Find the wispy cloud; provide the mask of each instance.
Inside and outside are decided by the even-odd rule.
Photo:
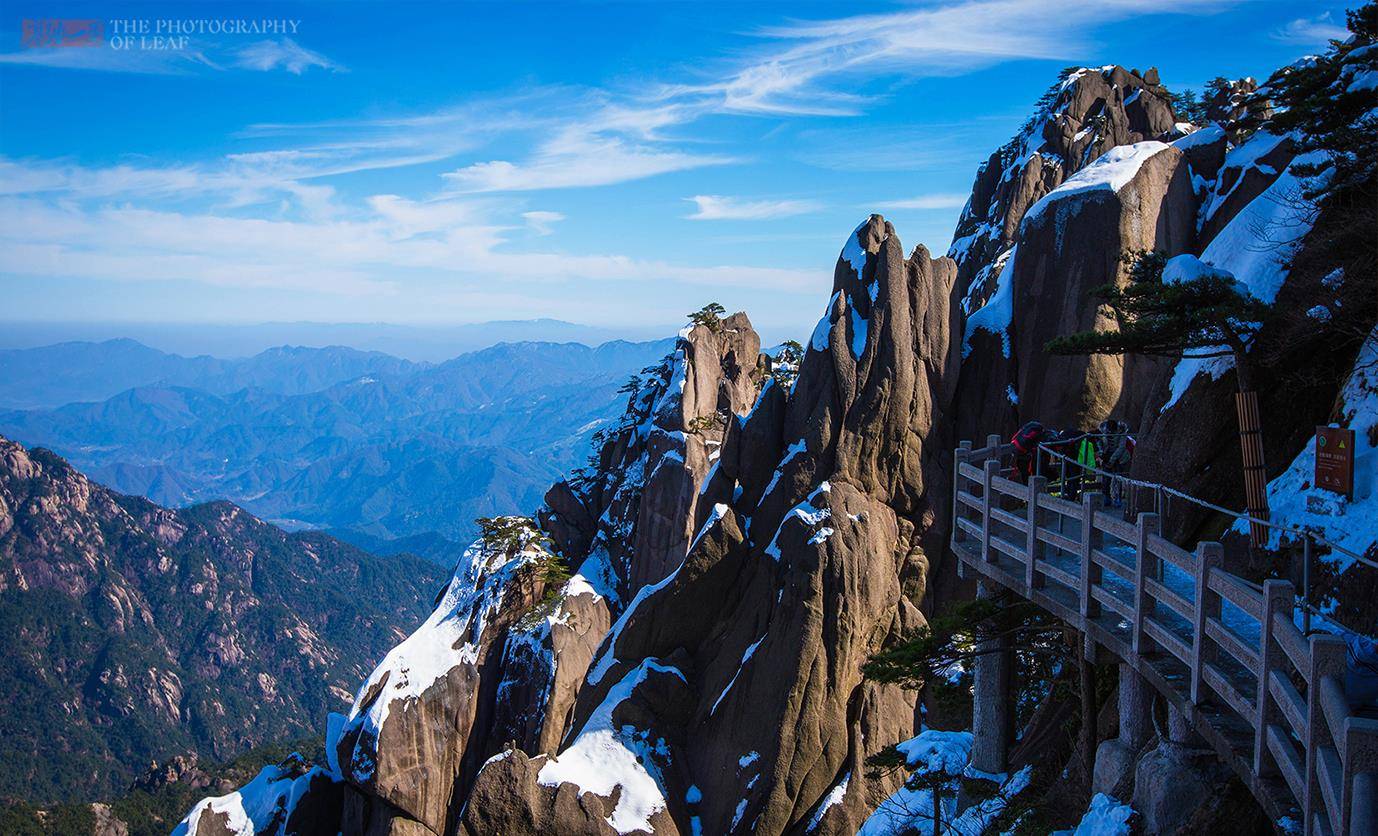
[[[875,206],[886,209],[931,210],[958,208],[963,207],[967,200],[967,195],[962,193],[929,193],[910,198],[876,202]]]
[[[1015,59],[1052,59],[1078,54],[1087,44],[1086,25],[1082,19],[1053,13],[1047,0],[960,0],[926,5],[918,9],[794,23],[761,29],[756,33],[769,42],[755,56],[718,79],[700,84],[667,85],[660,94],[667,100],[694,94],[716,98],[719,109],[728,112],[763,114],[840,115],[861,113],[867,100],[854,83],[879,75],[901,73],[908,77],[957,75]],[[1096,6],[1097,25],[1146,14],[1214,10],[1233,0],[1104,0]]]
[[[317,52],[303,47],[291,38],[284,37],[277,40],[266,40],[253,43],[237,50],[235,65],[244,68],[261,71],[269,71],[280,68],[294,75],[300,75],[309,68],[316,67],[333,71],[342,71],[344,68]]]
[[[543,145],[531,159],[521,164],[502,160],[475,163],[442,175],[449,189],[456,193],[506,192],[610,185],[673,172],[732,162],[734,158],[724,155],[697,154],[685,151],[661,149],[652,145],[634,143],[620,137],[592,131],[568,130],[563,136]]]
[[[231,69],[267,72],[280,70],[299,76],[312,67],[333,71],[345,71],[344,67],[320,53],[305,47],[291,38],[284,37],[239,45],[231,40],[196,39],[181,49],[114,49],[108,43],[97,47],[69,48],[28,48],[0,54],[0,63],[103,72],[166,75],[185,75],[200,71],[223,72]]]
[[[819,202],[810,200],[747,200],[735,197],[711,195],[698,195],[685,199],[696,204],[697,211],[685,217],[692,220],[763,220],[790,217],[817,211],[823,207]]]
[[[1326,12],[1315,17],[1295,19],[1274,32],[1273,36],[1278,40],[1289,43],[1320,46],[1331,40],[1342,40],[1348,37],[1349,33],[1345,26],[1335,21],[1330,12]]]
[[[22,65],[63,69],[156,75],[185,75],[200,69],[220,69],[200,50],[135,50],[119,51],[106,47],[78,48],[27,48],[14,52],[0,53],[0,64]]]
[[[560,212],[540,210],[522,212],[522,218],[526,221],[529,228],[538,235],[548,235],[552,233],[554,224],[564,220],[566,216]]]

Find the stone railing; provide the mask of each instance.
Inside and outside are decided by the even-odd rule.
[[[1378,834],[1378,721],[1357,716],[1345,695],[1346,645],[1339,637],[1327,634],[1305,636],[1295,623],[1296,600],[1291,583],[1271,579],[1260,587],[1221,569],[1221,544],[1203,541],[1190,552],[1161,537],[1158,515],[1142,512],[1132,524],[1104,507],[1100,492],[1084,492],[1075,500],[1050,494],[1046,479],[1034,475],[1026,484],[1009,478],[1014,472],[1001,465],[1014,449],[993,435],[980,450],[965,442],[955,453],[952,546],[964,574],[975,574],[1037,604],[1084,634],[1087,653],[1107,653],[1139,674],[1181,714],[1239,776],[1274,819],[1299,818],[1308,834]],[[976,720],[1002,712],[982,703],[982,670],[977,670]],[[977,736],[1007,734],[1008,722],[976,722]],[[1004,754],[1009,741],[998,741],[982,750]],[[1004,674],[986,681],[1010,681]]]

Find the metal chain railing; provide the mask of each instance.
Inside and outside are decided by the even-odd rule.
[[[1154,512],[1165,518],[1168,509],[1164,497],[1173,497],[1210,511],[1222,514],[1249,525],[1257,525],[1280,532],[1279,547],[1286,546],[1285,536],[1289,536],[1302,547],[1300,609],[1303,615],[1303,631],[1310,631],[1312,615],[1322,614],[1311,598],[1311,564],[1320,546],[1342,555],[1368,568],[1378,570],[1378,561],[1340,545],[1311,530],[1295,525],[1287,525],[1263,519],[1204,500],[1163,484],[1133,478],[1088,464],[1051,448],[1057,446],[1104,438],[1108,434],[1089,433],[1071,438],[1039,443],[1035,457],[1036,472],[1040,475],[1044,455],[1059,463],[1061,488],[1084,485],[1091,475],[1139,489],[1148,489],[1154,492]],[[1068,476],[1068,469],[1073,468],[1073,476]]]

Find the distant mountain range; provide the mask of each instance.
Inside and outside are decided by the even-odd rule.
[[[320,716],[347,703],[358,680],[390,647],[417,624],[447,574],[431,564],[408,556],[378,558],[317,532],[287,534],[225,501],[174,511],[94,485],[59,457],[0,438],[0,633],[7,645],[0,659],[0,689],[5,703],[0,725],[0,799],[21,798],[40,803],[101,798],[124,792],[150,762],[192,752],[213,760],[317,730]]]
[[[315,348],[284,346],[269,349],[248,358],[224,359],[208,356],[185,357],[160,351],[127,338],[97,342],[68,342],[38,348],[0,350],[0,406],[15,408],[46,408],[77,402],[102,401],[131,388],[155,386],[181,386],[223,395],[251,387],[282,396],[319,391],[337,382],[372,374],[403,376],[426,366],[381,353],[338,346]]]
[[[173,507],[225,498],[288,528],[322,528],[387,553],[386,541],[408,537],[407,545],[449,566],[471,536],[474,517],[535,510],[546,486],[583,460],[597,426],[620,414],[627,399],[616,391],[629,375],[666,354],[672,342],[609,342],[594,348],[576,343],[529,342],[500,344],[437,364],[412,362],[381,353],[341,347],[271,349],[247,358],[182,357],[124,339],[0,351],[0,407],[0,434],[57,451],[102,484]]]
[[[546,318],[445,325],[428,325],[375,323],[281,322],[234,324],[155,322],[0,322],[0,349],[35,348],[63,342],[101,342],[117,338],[130,338],[160,350],[186,356],[247,357],[275,346],[292,345],[312,347],[351,346],[362,351],[379,351],[414,361],[439,362],[502,342],[542,341],[577,342],[592,346],[619,339],[636,341],[654,339],[675,329],[672,324],[652,323],[613,327],[593,326]]]

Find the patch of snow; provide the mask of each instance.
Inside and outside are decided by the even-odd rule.
[[[822,802],[811,818],[805,832],[811,832],[816,829],[829,809],[843,801],[851,778],[851,773],[849,770],[842,778],[824,797]]]
[[[1224,137],[1226,132],[1218,125],[1214,125],[1193,131],[1170,143],[1175,147],[1184,152],[1192,148],[1212,143]]]
[[[727,505],[722,503],[716,503],[713,507],[709,516],[695,537],[689,548],[688,552],[693,552],[699,543],[712,527],[722,520],[729,510]]]
[[[1010,358],[1011,348],[1009,329],[1013,319],[1014,285],[1013,272],[1018,248],[1017,244],[1001,255],[997,263],[999,272],[995,291],[986,303],[968,317],[964,336],[963,357],[968,356],[972,350],[971,340],[976,331],[983,330],[1001,336],[1004,356]]]
[[[832,324],[832,313],[841,291],[836,291],[831,297],[824,314],[817,324],[811,337],[810,346],[813,350],[822,352],[828,350],[830,342],[830,332]]]
[[[734,815],[729,830],[734,830],[741,821],[748,803],[748,799],[744,798],[739,801],[735,809]]]
[[[328,769],[335,780],[343,780],[344,776],[339,762],[338,751],[338,744],[347,722],[347,717],[337,712],[328,712],[325,742],[325,751]]]
[[[197,836],[201,815],[208,810],[213,814],[223,814],[229,820],[223,823],[234,836],[252,836],[259,832],[275,832],[268,829],[276,822],[281,825],[296,807],[314,779],[328,776],[321,768],[315,767],[295,777],[282,765],[270,765],[265,767],[247,784],[236,791],[223,796],[206,798],[197,803],[172,832],[172,836]],[[224,832],[218,828],[216,834]]]
[[[674,581],[683,567],[683,563],[658,583],[646,585],[641,588],[610,630],[600,646],[600,650],[595,662],[588,672],[586,679],[588,684],[597,685],[616,662],[615,649],[617,640],[633,614],[645,600]]]
[[[917,736],[896,745],[895,749],[905,756],[908,767],[923,774],[942,773],[954,776],[961,776],[970,758],[973,736],[971,732],[961,731],[944,731],[928,729]]]
[[[1347,87],[1348,91],[1352,93],[1370,90],[1378,88],[1378,70],[1368,70],[1362,73],[1357,74]]]
[[[759,752],[755,751],[752,751],[738,758],[738,767],[743,769],[758,761],[760,757]]]
[[[1266,303],[1272,303],[1286,276],[1286,268],[1311,226],[1311,204],[1302,197],[1303,181],[1294,172],[1295,165],[1323,163],[1325,157],[1318,151],[1297,157],[1260,195],[1244,207],[1221,230],[1201,254],[1199,261],[1208,267],[1227,270],[1248,293]],[[1170,386],[1170,396],[1161,410],[1165,411],[1177,403],[1195,377],[1207,373],[1215,380],[1234,367],[1233,357],[1223,356],[1208,359],[1182,358],[1176,365]],[[1256,138],[1243,148],[1259,144],[1268,151],[1284,138],[1266,135],[1262,141]],[[1256,157],[1267,152],[1256,147],[1251,153]],[[1180,256],[1169,261],[1170,265],[1185,257]]]
[[[851,313],[852,335],[851,348],[853,357],[859,360],[865,349],[868,333],[868,322],[854,306],[850,308]]]
[[[1192,254],[1182,254],[1169,259],[1165,264],[1162,275],[1162,283],[1166,285],[1180,284],[1204,278],[1213,277],[1227,278],[1233,281],[1235,277],[1227,270],[1207,264]]]
[[[703,797],[701,790],[695,785],[691,785],[686,791],[685,796],[685,800],[686,804],[693,805],[700,803]]]
[[[407,705],[459,666],[477,664],[479,645],[487,619],[500,606],[505,587],[520,567],[545,557],[547,552],[535,547],[528,547],[510,555],[479,540],[465,550],[440,603],[424,623],[406,639],[391,649],[359,690],[348,717],[349,727],[361,727],[370,734],[359,736],[376,739],[394,705]],[[362,762],[353,765],[356,776],[362,778],[361,771],[369,771]],[[367,754],[364,746],[356,746],[356,757]]]
[[[716,700],[710,710],[710,716],[714,714],[719,706],[730,691],[747,663],[752,657],[757,649],[765,639],[764,635],[748,647],[745,651],[736,671]]]
[[[784,467],[797,456],[807,451],[807,446],[804,439],[800,438],[789,446],[777,466],[769,483],[763,492],[762,497],[769,496],[778,483],[783,474]]]
[[[1073,832],[1073,836],[1130,836],[1131,830],[1129,823],[1134,813],[1133,808],[1103,793],[1097,793],[1093,798],[1085,814]]]
[[[847,241],[841,253],[841,258],[849,263],[859,279],[862,277],[867,257],[867,253],[862,247],[859,240],[859,234],[869,223],[869,218],[855,229]]]
[[[805,500],[799,503],[786,513],[770,542],[764,552],[778,562],[783,558],[779,548],[778,539],[786,524],[792,519],[798,519],[812,529],[831,517],[831,511],[826,508],[820,508],[814,505],[813,501],[821,493],[827,493],[830,487],[826,481]],[[830,528],[826,528],[826,533],[820,540],[817,535],[822,532],[814,530],[809,541],[813,545],[835,532]]]
[[[1286,274],[1286,267],[1311,227],[1313,204],[1303,197],[1304,181],[1294,173],[1298,165],[1323,163],[1326,158],[1322,152],[1311,152],[1299,156],[1256,198],[1240,210],[1201,253],[1201,262],[1228,270],[1257,298],[1267,303],[1273,302]]]
[[[1027,223],[1038,217],[1052,204],[1070,197],[1078,197],[1100,191],[1117,193],[1133,179],[1146,161],[1169,147],[1166,143],[1151,140],[1132,144],[1114,147],[1073,175],[1030,207],[1021,223]]]
[[[669,756],[663,741],[653,746],[631,726],[616,727],[612,714],[618,705],[631,697],[635,689],[652,671],[685,679],[677,668],[646,659],[613,687],[570,745],[557,756],[546,762],[538,774],[538,782],[544,786],[558,786],[563,783],[573,784],[582,791],[609,798],[620,787],[617,803],[611,815],[604,820],[621,835],[637,831],[652,831],[650,819],[667,806],[663,780],[655,756],[662,760]]]

